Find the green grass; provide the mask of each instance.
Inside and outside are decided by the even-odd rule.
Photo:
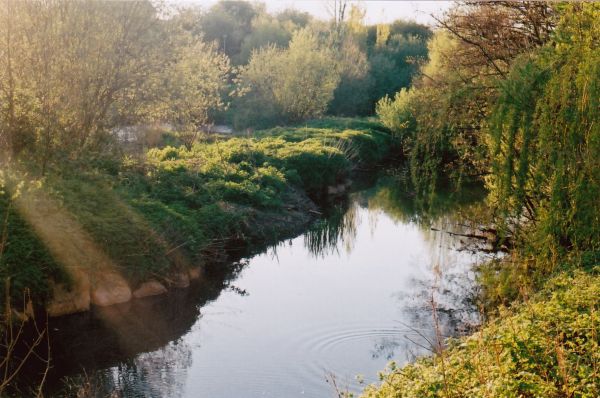
[[[442,398],[459,397],[542,397],[546,398],[571,397],[594,398],[600,395],[600,301],[600,276],[596,273],[587,273],[580,271],[569,273],[565,271],[550,279],[542,290],[529,300],[515,306],[509,310],[503,308],[498,316],[487,324],[478,332],[469,337],[450,341],[448,349],[441,354],[425,358],[398,369],[393,364],[381,376],[383,384],[366,388],[363,398],[397,397],[438,397]]]
[[[9,194],[4,189],[0,183],[0,247],[4,236],[6,237],[3,251],[0,256],[0,298],[0,309],[3,309],[7,285],[6,282],[9,278],[9,287],[13,303],[18,307],[23,304],[23,300],[27,299],[23,294],[28,291],[32,300],[37,301],[42,301],[46,299],[49,293],[49,280],[60,282],[68,282],[68,278],[62,271],[60,266],[31,229],[29,225],[20,217],[11,201]]]
[[[119,194],[119,183],[111,176],[100,173],[91,172],[59,176],[51,175],[44,182],[47,191],[65,207],[69,213],[91,236],[94,242],[112,259],[119,269],[134,285],[150,276],[163,274],[174,265],[165,254],[168,249],[168,242],[161,239],[154,231],[141,213],[135,211]]]
[[[373,167],[390,153],[393,142],[386,130],[377,121],[329,118],[297,126],[260,131],[250,138],[235,137],[227,140],[197,143],[190,151],[181,146],[150,149],[142,158],[125,158],[120,162],[92,162],[78,169],[65,167],[51,172],[41,182],[41,189],[64,207],[134,285],[149,278],[160,278],[181,267],[200,265],[232,240],[246,240],[257,235],[255,223],[260,212],[283,213],[290,193],[303,192],[315,199],[320,198],[329,186],[344,181],[356,167]],[[47,292],[47,280],[60,268],[24,223],[17,232],[11,230],[10,240],[12,248],[3,261],[2,275],[20,275],[15,281],[18,288],[29,284],[34,291]]]

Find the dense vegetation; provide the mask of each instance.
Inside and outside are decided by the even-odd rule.
[[[170,9],[145,0],[127,2],[3,1],[0,6],[0,271],[2,301],[23,304],[23,292],[29,290],[38,303],[47,299],[55,283],[74,283],[61,267],[64,259],[49,238],[68,240],[75,234],[105,255],[133,288],[149,278],[169,284],[174,273],[219,257],[225,250],[280,238],[312,219],[316,202],[333,186],[343,186],[355,168],[374,168],[391,154],[406,160],[408,178],[397,184],[423,208],[436,199],[436,189],[450,181],[483,180],[488,192],[486,210],[476,221],[497,235],[497,246],[512,249],[509,254],[480,268],[485,323],[475,335],[448,343],[448,349],[401,369],[392,367],[382,377],[383,385],[367,389],[366,396],[495,396],[598,397],[598,265],[600,261],[600,102],[600,7],[597,3],[463,2],[438,19],[438,30],[403,21],[367,27],[360,7],[336,0],[331,21],[325,22],[291,9],[273,16],[260,4],[224,0],[207,9]],[[225,137],[205,132],[214,124],[230,124],[236,131]],[[335,238],[326,230],[313,235],[316,246]]]
[[[175,270],[204,263],[206,257],[213,258],[235,242],[239,245],[269,241],[290,232],[311,218],[310,212],[305,218],[281,224],[274,215],[284,217],[290,206],[298,206],[298,211],[305,212],[311,209],[309,197],[318,200],[326,191],[327,187],[345,182],[355,167],[372,168],[389,156],[393,146],[392,137],[386,129],[375,121],[347,119],[322,119],[306,123],[301,127],[283,127],[257,132],[253,138],[233,138],[223,141],[197,143],[189,150],[183,145],[149,149],[142,158],[127,158],[124,162],[86,170],[54,172],[42,179],[31,180],[19,187],[21,197],[48,198],[66,211],[110,257],[134,286],[148,278],[166,278]],[[26,285],[39,297],[44,297],[49,279],[60,281],[60,268],[27,225],[28,212],[16,212],[22,199],[18,196],[12,199],[6,191],[0,203],[3,215],[8,211],[8,244],[3,246],[2,277],[11,277],[15,299]],[[13,169],[3,172],[4,182],[14,193],[16,180],[22,173]]]
[[[171,272],[199,264],[231,243],[273,238],[292,226],[276,221],[291,205],[306,213],[309,199],[319,199],[329,185],[342,184],[356,166],[373,166],[389,154],[393,144],[389,132],[376,122],[340,119],[309,120],[329,114],[372,115],[377,98],[409,85],[419,57],[425,57],[428,27],[400,21],[387,25],[365,27],[363,10],[337,1],[335,15],[329,23],[291,9],[272,16],[263,5],[239,1],[219,2],[209,8],[177,8],[148,1],[117,2],[5,1],[0,6],[0,173],[2,228],[0,251],[0,278],[10,281],[12,296],[16,301],[27,287],[38,302],[49,295],[49,281],[70,282],[61,272],[60,238],[53,245],[48,239],[71,233],[84,234],[83,242],[103,252],[134,286],[149,278],[165,278]],[[247,131],[226,137],[205,134],[211,125],[224,122]],[[62,215],[66,225],[41,226],[44,211]],[[305,122],[301,127],[258,129]]]
[[[423,67],[422,76],[412,89],[400,91],[394,99],[384,98],[377,106],[383,123],[393,130],[403,143],[405,152],[410,159],[413,180],[418,189],[427,192],[444,173],[452,173],[459,177],[479,176],[484,178],[489,192],[488,202],[494,211],[493,219],[502,237],[517,243],[520,254],[526,259],[530,258],[542,268],[555,266],[565,257],[598,251],[600,224],[597,196],[599,135],[598,120],[598,6],[589,4],[562,6],[540,4],[525,9],[537,16],[526,30],[515,27],[523,22],[515,5],[499,3],[495,5],[468,5],[452,10],[443,23],[448,28],[438,31],[430,43],[430,61]],[[538,41],[525,37],[521,38],[522,47],[518,53],[509,43],[494,39],[495,26],[489,27],[489,42],[469,44],[456,26],[469,18],[479,22],[488,18],[503,19],[513,23],[515,32],[543,32],[545,27],[554,27]],[[464,69],[474,47],[487,46],[486,57]],[[480,24],[462,29],[481,29]],[[472,76],[468,81],[460,76]],[[432,108],[430,102],[440,105]]]
[[[355,6],[348,10],[345,3],[333,22],[314,20],[309,15],[289,10],[277,15],[268,14],[260,4],[230,1],[218,3],[208,10],[159,8],[148,1],[118,2],[40,2],[3,1],[0,11],[0,123],[0,145],[7,155],[34,158],[43,175],[49,165],[113,150],[115,135],[126,126],[145,124],[168,124],[182,136],[189,149],[200,130],[213,123],[226,122],[240,128],[262,128],[319,117],[325,114],[370,115],[379,97],[409,85],[419,59],[426,55],[426,41],[431,32],[422,25],[400,21],[371,28],[364,25],[364,14]]]
[[[595,3],[560,4],[495,2],[490,4],[468,3],[457,5],[439,21],[440,27],[429,44],[430,56],[414,86],[378,103],[378,114],[383,122],[403,141],[417,193],[425,196],[436,188],[442,175],[453,174],[459,181],[470,175],[485,180],[490,211],[481,221],[494,226],[500,240],[513,248],[509,256],[482,266],[479,273],[483,291],[482,302],[488,321],[471,337],[448,342],[448,349],[401,369],[392,367],[382,376],[383,386],[366,390],[366,397],[538,396],[551,397],[593,397],[599,395],[598,280],[600,233],[599,170],[600,136],[599,118],[600,78],[600,7]]]
[[[402,368],[390,367],[381,388],[370,387],[365,392],[364,397],[516,397],[521,396],[544,397],[595,397],[599,395],[598,370],[600,345],[598,341],[598,297],[600,293],[600,281],[598,277],[578,272],[571,276],[563,275],[554,278],[547,282],[546,288],[529,301],[509,310],[502,310],[500,317],[488,323],[486,327],[467,338],[449,341],[447,349],[434,357],[424,358]]]

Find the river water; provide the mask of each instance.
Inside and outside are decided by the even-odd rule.
[[[228,273],[210,272],[192,287],[157,297],[51,321],[54,364],[48,385],[55,392],[67,380],[71,387],[64,394],[74,394],[84,388],[98,396],[138,397],[335,397],[337,391],[360,392],[366,383],[376,382],[378,373],[391,361],[401,364],[428,353],[441,337],[459,334],[478,320],[477,312],[469,300],[473,287],[472,265],[483,260],[481,253],[465,250],[458,239],[443,231],[462,223],[460,211],[466,204],[437,209],[433,218],[425,219],[392,179],[384,178],[328,208],[328,215],[303,235],[283,242],[239,263]]]

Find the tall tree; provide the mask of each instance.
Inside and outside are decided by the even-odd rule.
[[[266,109],[270,109],[272,113],[279,116],[281,120],[296,121],[321,116],[325,112],[339,81],[339,73],[336,67],[332,51],[321,46],[316,35],[306,28],[295,33],[289,45],[289,49],[284,50],[271,46],[254,52],[248,65],[242,72],[240,78],[243,86],[247,91],[246,96],[242,102],[247,108],[249,103],[259,100],[265,107],[258,109],[247,109],[252,114],[258,112],[262,114]],[[256,121],[261,115],[248,116],[246,122]]]

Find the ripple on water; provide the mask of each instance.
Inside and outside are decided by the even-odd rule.
[[[375,362],[372,374],[362,374],[365,382],[369,383],[377,381],[377,371],[380,371],[391,358],[386,355],[377,355],[381,351],[386,351],[384,345],[391,348],[396,347],[403,341],[407,330],[399,324],[391,323],[387,325],[377,327],[367,324],[338,324],[324,325],[324,327],[299,330],[290,341],[291,349],[295,351],[298,358],[302,358],[299,375],[307,386],[322,387],[327,380],[331,381],[331,377],[335,377],[339,387],[343,389],[348,388],[355,392],[360,386],[356,378],[361,371],[356,367],[359,363],[364,370],[365,361],[371,360]]]

